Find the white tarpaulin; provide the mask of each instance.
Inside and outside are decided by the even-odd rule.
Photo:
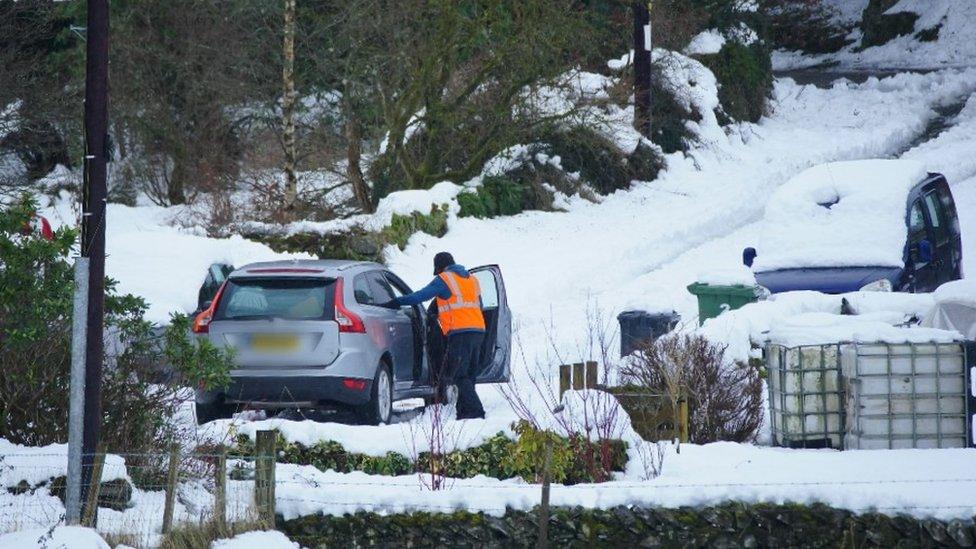
[[[976,340],[976,280],[960,280],[947,283],[938,288],[933,294],[935,305],[926,315],[923,321],[923,326],[957,331],[970,340]]]

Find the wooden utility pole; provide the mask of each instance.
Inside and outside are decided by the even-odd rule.
[[[284,170],[286,179],[285,188],[285,209],[288,213],[290,219],[297,205],[296,145],[295,136],[294,108],[296,97],[294,73],[294,65],[295,55],[294,50],[296,7],[296,0],[284,0],[283,79],[282,115],[285,162]]]
[[[633,15],[634,84],[634,91],[635,111],[634,124],[636,129],[647,138],[651,138],[652,104],[651,71],[652,52],[650,12],[650,1],[639,0],[632,3]]]
[[[94,459],[98,444],[101,413],[101,382],[103,355],[106,205],[107,192],[106,177],[108,156],[107,145],[109,22],[108,0],[87,0],[86,78],[84,112],[85,144],[82,232],[81,255],[89,258],[89,285],[85,358],[85,389],[82,452],[82,501],[86,501],[84,490],[98,484],[99,479],[92,479]]]

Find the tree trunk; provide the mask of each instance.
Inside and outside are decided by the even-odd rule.
[[[370,190],[364,178],[361,168],[361,140],[359,120],[348,102],[345,115],[346,121],[345,129],[347,144],[347,176],[352,186],[354,195],[360,207],[364,213],[374,213],[374,209],[370,195]]]
[[[173,157],[173,167],[167,185],[167,197],[170,205],[184,204],[186,202],[185,189],[185,185],[189,174],[186,165],[186,160],[181,153]]]
[[[284,18],[283,69],[283,87],[282,110],[283,134],[285,161],[284,169],[286,178],[285,189],[285,209],[289,218],[293,217],[297,204],[296,148],[295,139],[294,107],[295,101],[294,58],[295,20],[296,0],[285,0]]]

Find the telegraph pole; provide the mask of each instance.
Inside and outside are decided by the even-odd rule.
[[[650,11],[651,2],[647,0],[639,0],[632,3],[633,19],[634,80],[635,119],[634,124],[636,129],[647,138],[651,137],[652,108],[651,67],[651,57],[652,53]]]
[[[85,349],[85,388],[82,454],[82,501],[86,501],[87,488],[101,479],[92,479],[92,468],[98,444],[101,415],[101,381],[103,354],[106,201],[107,195],[106,176],[108,155],[107,148],[109,20],[108,0],[87,0],[86,79],[84,113],[85,141],[83,208],[81,254],[89,259],[87,329]]]

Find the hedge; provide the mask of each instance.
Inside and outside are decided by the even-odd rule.
[[[746,504],[731,502],[704,508],[680,508],[618,507],[603,510],[576,507],[552,509],[549,525],[549,546],[554,547],[724,547],[971,547],[976,537],[973,520],[942,521],[871,513],[859,515],[820,504],[801,505]],[[313,515],[287,520],[278,517],[277,526],[294,541],[308,547],[520,547],[533,547],[538,539],[537,511],[508,511],[501,517],[461,511],[445,514],[423,512],[394,514],[359,513],[337,517]]]
[[[619,440],[610,441],[611,471],[603,471],[599,466],[588,466],[584,457],[588,451],[598,454],[596,444],[583,442],[580,438],[569,439],[534,430],[525,423],[515,427],[519,438],[514,441],[500,431],[480,445],[448,453],[443,460],[446,470],[446,476],[454,478],[470,478],[480,475],[501,479],[520,477],[528,481],[536,480],[539,466],[542,460],[541,450],[547,438],[553,440],[553,454],[551,470],[553,480],[565,484],[605,481],[612,471],[624,471],[627,463],[626,443]],[[329,440],[321,441],[311,446],[287,441],[278,433],[278,463],[311,465],[323,471],[332,470],[345,473],[359,471],[371,474],[395,476],[430,470],[430,453],[421,453],[416,460],[396,452],[389,452],[381,457],[347,451],[340,443]],[[239,435],[232,453],[239,455],[253,455],[254,449],[253,442],[245,435]]]

